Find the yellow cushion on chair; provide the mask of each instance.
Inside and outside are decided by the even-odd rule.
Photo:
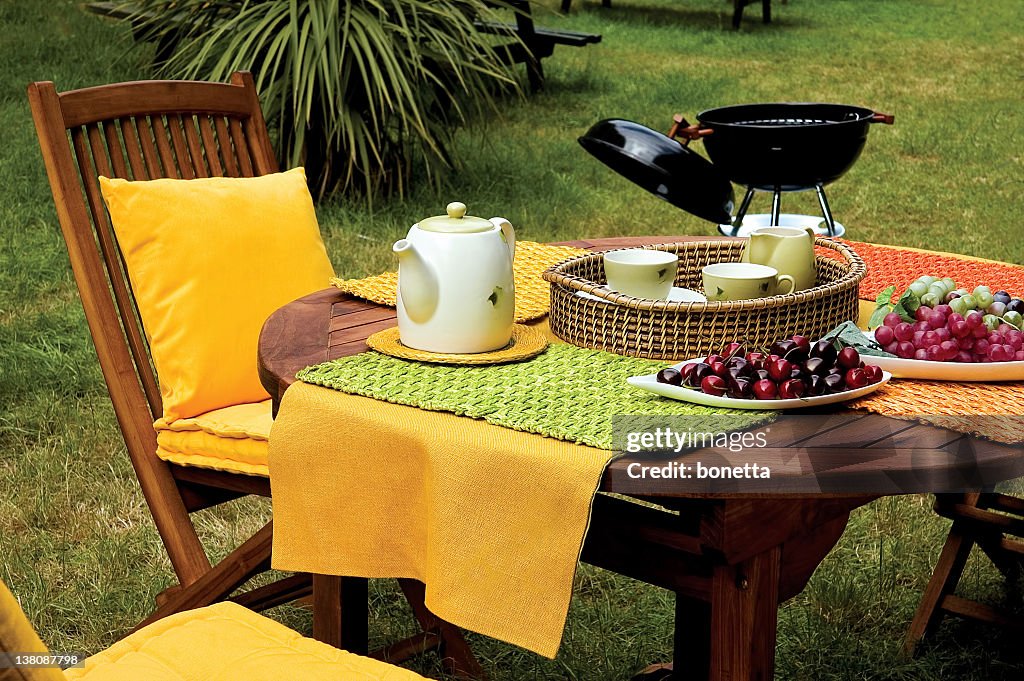
[[[424,679],[414,672],[341,650],[303,636],[283,625],[229,602],[168,616],[130,635],[107,650],[87,659],[84,667],[65,671],[66,679],[86,681],[310,681],[413,681]]]
[[[228,406],[268,399],[256,371],[258,335],[266,318],[281,305],[327,286],[334,273],[321,238],[303,168],[252,178],[163,179],[144,181],[100,178],[100,185],[124,259],[160,381],[164,424]]]
[[[41,641],[16,600],[4,583],[0,580],[0,657],[7,653],[48,653],[47,648]],[[64,677],[56,667],[31,668],[0,668],[0,678],[4,681],[59,681]]]
[[[157,428],[158,457],[172,463],[265,477],[269,477],[267,465],[268,457],[268,441],[272,420],[271,399],[262,402],[237,405],[213,411],[191,418],[185,418]]]

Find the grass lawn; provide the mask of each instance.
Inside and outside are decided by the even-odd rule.
[[[546,63],[547,89],[523,102],[509,102],[497,119],[461,133],[458,152],[465,165],[439,192],[425,185],[406,196],[374,207],[329,200],[317,210],[337,271],[357,277],[391,266],[390,243],[419,218],[440,213],[449,200],[465,201],[474,215],[505,215],[523,238],[538,240],[625,234],[708,234],[713,227],[642,192],[585,154],[574,141],[595,120],[616,115],[667,129],[672,115],[740,102],[818,100],[859,104],[897,115],[895,127],[874,127],[862,158],[829,192],[834,212],[855,239],[943,250],[1024,263],[1024,233],[1020,217],[1024,131],[1021,70],[1023,7],[1019,0],[824,0],[775,3],[776,23],[763,26],[753,5],[740,32],[729,31],[731,4],[718,0],[616,0],[612,9],[578,0],[567,18],[555,13],[556,0],[537,2],[538,24],[602,33],[603,43],[580,50],[562,47]],[[59,231],[27,105],[24,87],[32,80],[54,80],[59,90],[146,77],[148,50],[133,47],[127,29],[85,14],[75,2],[0,0],[0,274],[0,571],[54,651],[97,651],[117,640],[146,615],[173,575],[129,465],[94,354]],[[899,648],[947,526],[931,514],[928,497],[886,498],[854,513],[850,528],[802,593],[784,606],[780,614],[777,678],[791,680],[864,679],[1020,679],[1024,673],[1024,653],[1019,639],[990,628],[950,621],[934,645],[915,661],[900,660]],[[496,679],[624,679],[649,662],[667,659],[671,644],[672,598],[661,591],[584,565],[581,570],[559,659],[547,661],[499,642],[473,637],[474,648]],[[203,533],[220,556],[269,517],[268,505],[247,502],[200,515]],[[410,632],[413,622],[390,581],[374,582],[371,633],[377,642]],[[1020,597],[986,561],[974,558],[964,581],[965,594],[1019,608]],[[817,212],[813,193],[785,196],[787,212]],[[308,613],[283,607],[274,613],[293,626],[308,630]],[[439,673],[429,654],[414,664],[426,674]],[[766,213],[769,199],[759,196],[753,210]]]

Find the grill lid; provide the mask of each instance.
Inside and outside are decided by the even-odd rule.
[[[694,151],[665,135],[632,121],[621,119],[605,119],[595,124],[578,140],[583,148],[613,170],[658,197],[694,215],[717,224],[729,223],[735,203],[733,188],[727,177],[707,160]]]

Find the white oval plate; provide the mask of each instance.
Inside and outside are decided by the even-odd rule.
[[[892,357],[881,357],[862,355],[861,359],[867,364],[873,364],[892,374],[895,378],[913,378],[926,380],[972,382],[991,382],[1024,381],[1024,361],[980,363],[940,362]],[[874,332],[865,332],[866,337],[874,340]]]
[[[859,389],[821,396],[790,399],[760,400],[756,399],[743,399],[710,395],[698,390],[657,382],[657,374],[629,377],[626,381],[631,385],[664,397],[714,407],[754,410],[770,410],[793,409],[825,405],[847,401],[861,397],[877,390],[887,383],[894,376],[883,369],[883,377],[881,381]],[[678,369],[686,364],[703,361],[699,358],[687,360],[673,366]]]
[[[706,296],[696,291],[689,289],[677,287],[672,287],[667,302],[707,302]],[[577,291],[575,295],[585,298],[605,303],[614,304],[609,300],[600,297],[583,291]]]

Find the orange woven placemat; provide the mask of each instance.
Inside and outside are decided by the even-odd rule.
[[[1014,444],[1024,444],[1024,383],[966,383],[908,380],[893,380],[880,390],[850,404],[852,408],[863,409],[891,417],[920,421],[956,431],[980,436],[999,442]]]
[[[515,310],[515,321],[521,323],[540,318],[548,313],[550,305],[550,286],[541,276],[546,269],[562,261],[588,251],[571,247],[557,246],[528,241],[517,241],[514,265],[514,277],[516,293]],[[332,279],[330,284],[350,294],[379,304],[394,307],[397,303],[397,272],[391,271],[360,279]]]
[[[873,301],[880,292],[891,285],[896,285],[896,295],[902,294],[914,280],[923,275],[950,277],[960,286],[971,289],[979,285],[989,285],[993,291],[1003,289],[1014,295],[1024,295],[1024,267],[1018,265],[904,248],[845,240],[867,263],[867,275],[860,285],[860,298]]]

